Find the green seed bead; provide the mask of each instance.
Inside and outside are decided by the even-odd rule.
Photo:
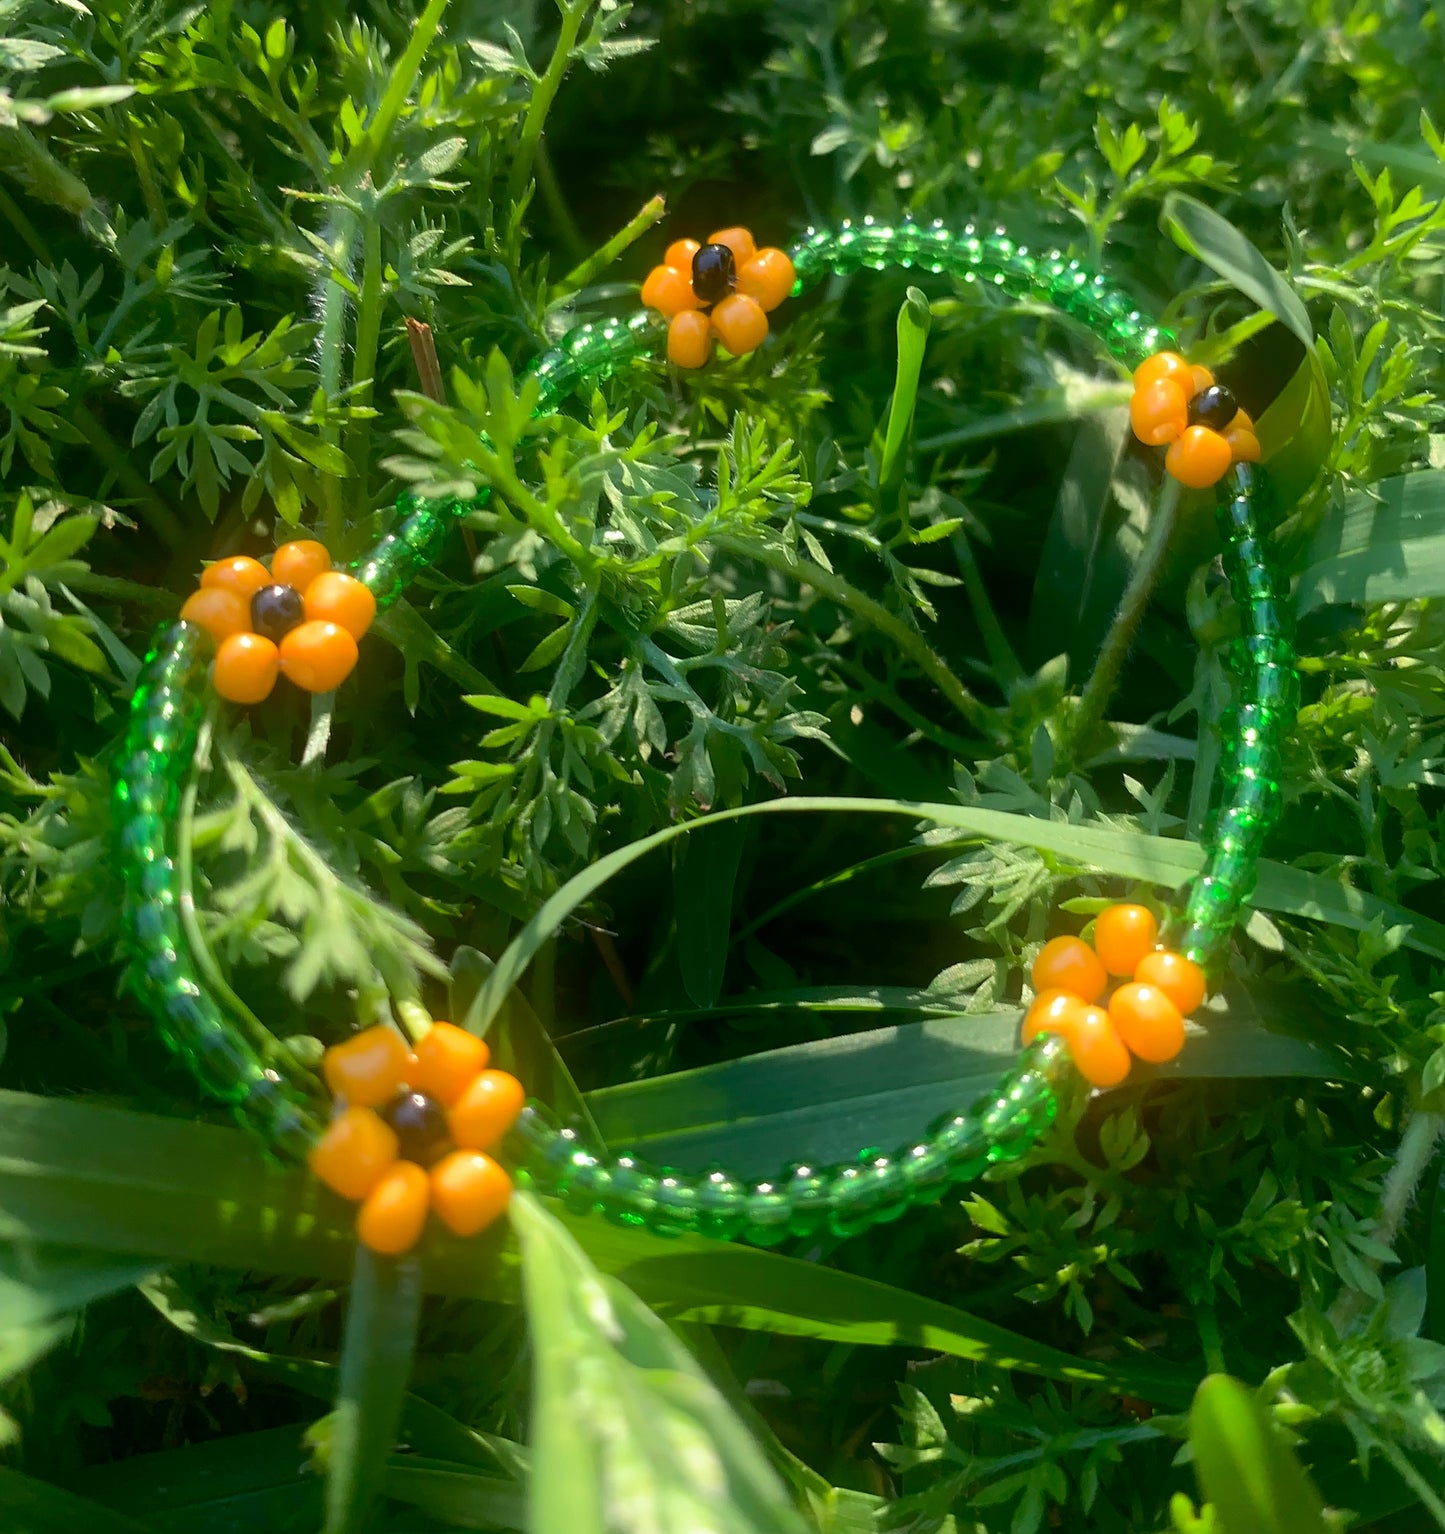
[[[922,1205],[934,1203],[942,1198],[952,1184],[952,1168],[948,1155],[934,1143],[926,1141],[903,1148],[896,1157],[911,1202]]]
[[[1031,1072],[1020,1072],[1007,1077],[997,1096],[975,1106],[982,1130],[990,1141],[989,1161],[996,1163],[1015,1160],[1028,1152],[1053,1121],[1057,1107],[1053,1092],[1042,1077]]]
[[[1019,1070],[1037,1075],[1056,1093],[1075,1078],[1077,1073],[1067,1043],[1061,1035],[1049,1032],[1038,1035],[1023,1051],[1019,1061]]]
[[[697,1187],[682,1174],[665,1168],[659,1177],[654,1196],[654,1211],[650,1227],[656,1234],[668,1236],[691,1233],[699,1227],[699,1197]]]
[[[705,1175],[698,1188],[698,1233],[713,1239],[728,1240],[739,1234],[745,1222],[748,1189],[725,1171],[715,1170]]]
[[[751,1187],[746,1202],[743,1235],[747,1241],[760,1246],[774,1246],[786,1240],[791,1233],[792,1206],[784,1185],[773,1181],[761,1181]]]
[[[901,1167],[889,1157],[878,1157],[863,1165],[843,1167],[834,1181],[831,1191],[829,1225],[835,1235],[844,1239],[874,1225],[891,1221],[905,1213],[909,1205],[908,1188]]]
[[[952,1182],[963,1183],[976,1180],[989,1165],[989,1139],[976,1116],[969,1114],[943,1116],[929,1127],[928,1138],[949,1160]]]
[[[602,1205],[603,1216],[611,1223],[627,1226],[650,1225],[656,1213],[656,1189],[659,1180],[648,1165],[636,1158],[625,1155],[617,1158],[610,1170],[608,1191]]]
[[[569,1212],[579,1215],[588,1215],[603,1210],[613,1192],[613,1182],[610,1169],[606,1167],[600,1158],[588,1151],[579,1150],[573,1152],[560,1182],[562,1202]]]
[[[780,1186],[786,1192],[791,1210],[789,1224],[790,1235],[801,1237],[812,1235],[827,1223],[830,1191],[839,1169],[802,1163],[787,1167],[779,1180]]]
[[[1240,693],[1242,702],[1260,705],[1282,711],[1293,711],[1298,701],[1298,677],[1292,665],[1269,662],[1255,667],[1253,672],[1241,678]]]

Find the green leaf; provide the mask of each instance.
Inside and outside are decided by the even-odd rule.
[[[533,1456],[528,1515],[529,1534],[641,1534],[684,1529],[691,1534],[805,1534],[806,1526],[752,1437],[681,1343],[626,1287],[599,1274],[567,1231],[531,1196],[521,1192],[512,1203],[512,1220],[521,1250],[527,1309],[534,1354]]]
[[[745,828],[736,823],[713,827],[684,842],[674,858],[674,895],[678,952],[684,986],[690,999],[700,1007],[712,1007],[721,993],[730,945],[731,920],[737,871],[745,839]]]
[[[1287,280],[1271,266],[1257,248],[1231,223],[1198,200],[1182,192],[1171,192],[1165,199],[1160,224],[1182,249],[1211,269],[1291,329],[1308,350],[1313,350],[1313,331],[1305,306]]]
[[[385,1461],[395,1442],[414,1353],[422,1290],[420,1267],[414,1256],[397,1259],[380,1256],[358,1243],[342,1350],[337,1405],[326,1425],[327,1477],[323,1534],[360,1534],[369,1524],[383,1482]]]
[[[1319,1496],[1293,1453],[1247,1386],[1226,1375],[1212,1375],[1200,1384],[1189,1417],[1189,1436],[1202,1493],[1212,1503],[1223,1534],[1332,1534]]]
[[[1377,482],[1367,490],[1352,492],[1329,506],[1305,554],[1295,597],[1301,615],[1330,604],[1369,604],[1445,596],[1445,470],[1422,470]]]
[[[918,288],[910,286],[897,316],[897,335],[898,349],[895,382],[879,473],[879,486],[893,485],[899,455],[906,441],[915,413],[919,380],[931,319],[931,312],[926,295]]]
[[[69,1491],[0,1466],[0,1526],[9,1534],[75,1534],[79,1529],[88,1534],[154,1534],[145,1525],[120,1516]]]

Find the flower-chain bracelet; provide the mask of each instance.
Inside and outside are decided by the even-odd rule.
[[[378,1252],[400,1254],[418,1241],[430,1212],[459,1236],[480,1232],[505,1210],[515,1177],[581,1211],[652,1230],[771,1244],[826,1228],[842,1238],[891,1219],[1031,1150],[1056,1116],[1058,1094],[1076,1074],[1098,1089],[1122,1083],[1134,1060],[1172,1060],[1253,883],[1264,840],[1279,811],[1280,748],[1298,701],[1286,583],[1274,567],[1266,534],[1267,477],[1259,465],[1265,433],[1206,368],[1190,365],[1127,296],[1064,252],[1032,253],[1003,233],[868,220],[808,233],[792,252],[758,247],[741,227],[673,243],[641,288],[644,309],[629,320],[582,325],[532,365],[540,417],[633,359],[663,351],[676,367],[703,367],[718,345],[734,356],[755,350],[769,335],[769,312],[826,276],[894,265],[920,268],[1052,307],[1087,328],[1134,374],[1131,425],[1142,443],[1167,447],[1165,470],[1190,489],[1215,487],[1223,566],[1242,625],[1227,653],[1234,695],[1222,722],[1221,796],[1205,831],[1206,864],[1164,934],[1144,905],[1111,905],[1095,918],[1091,945],[1072,935],[1051,939],[1036,957],[1020,1057],[994,1090],[895,1152],[829,1168],[798,1161],[769,1179],[745,1180],[720,1169],[690,1174],[599,1151],[575,1128],[558,1125],[509,1073],[489,1068],[486,1042],[447,1022],[430,1023],[413,1042],[377,1024],[326,1050],[322,1068],[333,1111],[325,1124],[318,1082],[284,1076],[252,1047],[208,988],[187,936],[177,869],[177,806],[196,751],[207,688],[240,705],[264,701],[281,675],[312,693],[335,689],[358,663],[357,640],[438,552],[450,526],[475,503],[401,497],[398,525],[347,571],[334,570],[327,549],[311,539],[283,544],[269,562],[237,557],[210,564],[177,620],[157,633],[136,687],[113,786],[130,980],[203,1090],[227,1103],[283,1157],[303,1159],[336,1194],[358,1202],[359,1239]]]

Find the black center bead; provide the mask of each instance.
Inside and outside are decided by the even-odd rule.
[[[694,254],[692,264],[692,283],[694,294],[702,304],[711,305],[726,297],[735,285],[735,261],[733,251],[726,245],[716,243],[704,245]]]
[[[449,1131],[446,1114],[441,1104],[427,1094],[411,1092],[401,1092],[379,1111],[380,1117],[397,1133],[400,1157],[426,1167],[435,1162],[450,1148]]]
[[[1204,426],[1216,430],[1221,430],[1228,426],[1238,412],[1239,406],[1232,392],[1224,386],[1216,384],[1203,390],[1190,401],[1188,416],[1190,424]]]
[[[302,596],[294,587],[282,584],[272,584],[258,590],[251,599],[251,621],[253,632],[276,643],[303,621],[305,609]]]

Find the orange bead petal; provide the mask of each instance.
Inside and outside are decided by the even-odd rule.
[[[447,1156],[431,1169],[431,1203],[442,1222],[458,1236],[467,1237],[477,1234],[495,1221],[506,1209],[511,1197],[512,1181],[506,1171],[493,1159],[481,1151],[459,1150]]]
[[[756,252],[755,241],[750,231],[740,226],[735,226],[716,231],[709,235],[707,243],[724,245],[731,249],[734,255],[736,266],[740,268],[753,258]]]
[[[195,623],[207,630],[218,643],[233,635],[247,631],[250,627],[250,601],[238,592],[224,587],[203,588],[192,594],[181,607],[180,616],[183,620]]]
[[[1166,458],[1166,470],[1183,485],[1195,489],[1205,489],[1217,483],[1229,469],[1232,455],[1230,445],[1221,434],[1207,427],[1196,425],[1190,427],[1170,445]]]
[[[1189,365],[1181,355],[1172,351],[1162,351],[1149,357],[1134,370],[1133,381],[1136,390],[1147,387],[1159,379],[1171,378],[1187,391],[1193,388]]]
[[[1108,1014],[1123,1041],[1137,1057],[1153,1063],[1162,1063],[1175,1057],[1183,1047],[1185,1032],[1182,1014],[1166,994],[1154,986],[1140,982],[1129,982],[1117,989],[1109,1001]]]
[[[1172,378],[1159,378],[1140,388],[1136,388],[1130,402],[1130,417],[1132,429],[1139,440],[1151,446],[1163,445],[1178,438],[1188,427],[1188,403],[1183,389]]]
[[[1136,966],[1132,977],[1137,981],[1150,985],[1163,992],[1185,1017],[1195,1011],[1204,1001],[1207,989],[1205,974],[1198,964],[1181,954],[1167,949],[1158,949],[1145,954]]]
[[[742,356],[756,349],[768,335],[769,327],[766,315],[756,300],[743,293],[733,293],[719,302],[711,311],[712,328],[728,351],[735,356]]]
[[[1063,1033],[1079,1073],[1096,1088],[1107,1089],[1117,1086],[1127,1078],[1132,1065],[1130,1055],[1109,1014],[1102,1006],[1085,1006],[1072,1028]]]
[[[683,274],[690,274],[693,257],[701,247],[700,242],[686,237],[675,241],[669,245],[664,256],[664,264]]]
[[[398,1142],[396,1134],[371,1108],[349,1107],[336,1117],[311,1152],[309,1160],[313,1174],[342,1197],[358,1201],[370,1194],[397,1158]]]
[[[320,693],[332,691],[342,683],[355,667],[358,657],[357,641],[346,629],[337,624],[318,620],[310,620],[302,623],[285,635],[280,644],[280,668],[294,684],[306,691]]]
[[[474,1079],[447,1114],[452,1138],[461,1149],[489,1150],[508,1132],[525,1104],[525,1092],[517,1078],[501,1070],[489,1069],[483,1071]]]
[[[669,319],[679,313],[698,309],[700,305],[694,293],[688,276],[668,265],[653,268],[642,286],[641,299],[644,306],[656,310]]]
[[[1100,912],[1095,921],[1093,943],[1095,951],[1109,973],[1118,976],[1132,976],[1138,963],[1156,944],[1158,932],[1157,919],[1147,907],[1136,904],[1115,904]]]
[[[1095,1001],[1104,993],[1108,978],[1104,966],[1092,948],[1076,936],[1060,936],[1046,943],[1035,960],[1031,972],[1031,979],[1035,991],[1040,994],[1057,989],[1072,993],[1088,1004]]]
[[[289,585],[301,592],[319,575],[331,568],[331,558],[325,546],[316,540],[294,540],[278,547],[271,559],[271,578],[274,583]]]
[[[248,599],[264,586],[272,583],[272,575],[259,561],[249,556],[237,556],[211,563],[204,569],[200,581],[202,589],[221,588],[231,590]]]
[[[323,1071],[328,1087],[334,1095],[345,1098],[350,1106],[375,1107],[387,1102],[407,1079],[412,1057],[403,1039],[391,1028],[378,1024],[324,1052]]]
[[[1191,365],[1190,369],[1191,381],[1191,397],[1215,385],[1216,380],[1211,370],[1203,365]]]
[[[1224,434],[1224,439],[1230,450],[1232,462],[1244,462],[1257,463],[1261,461],[1262,455],[1261,446],[1255,434],[1251,431],[1232,426]]]
[[[319,574],[304,590],[303,597],[307,619],[337,624],[358,640],[365,635],[375,617],[376,602],[370,588],[355,578],[338,570]]]
[[[414,1090],[430,1094],[448,1108],[456,1103],[473,1079],[486,1067],[489,1056],[488,1046],[483,1040],[461,1028],[439,1020],[414,1046],[414,1060],[409,1073],[409,1083]]]
[[[278,647],[271,641],[254,633],[242,632],[233,634],[221,642],[217,650],[212,672],[212,683],[219,695],[229,701],[245,704],[262,702],[274,688],[280,665]]]
[[[738,290],[754,299],[764,311],[771,312],[791,295],[796,278],[795,266],[785,252],[771,247],[760,250],[740,268],[738,275]]]
[[[1029,1008],[1022,1023],[1021,1042],[1027,1044],[1040,1033],[1045,1031],[1065,1033],[1076,1024],[1086,1004],[1073,992],[1056,989],[1039,993]]]
[[[1255,424],[1252,418],[1244,409],[1239,408],[1225,431],[1242,430],[1252,433],[1256,432]]]
[[[356,1228],[361,1243],[380,1254],[394,1256],[410,1250],[416,1243],[424,1228],[430,1196],[430,1180],[426,1171],[415,1163],[399,1160],[381,1179],[366,1198],[358,1213]]]
[[[669,361],[678,367],[694,369],[704,366],[711,356],[712,342],[711,322],[707,314],[695,309],[680,312],[674,315],[669,323],[667,350]]]

